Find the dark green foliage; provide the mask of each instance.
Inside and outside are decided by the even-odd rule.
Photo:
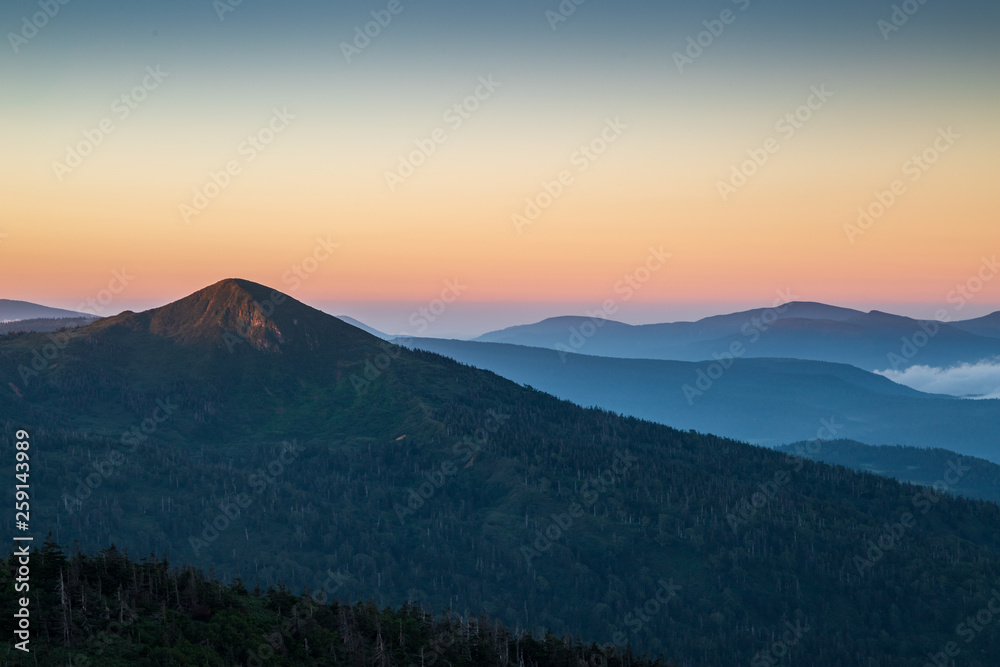
[[[849,440],[836,440],[819,443],[796,443],[776,448],[780,451],[827,463],[876,474],[919,485],[933,487],[957,495],[1000,503],[1000,465],[989,461],[938,448],[922,448],[902,446],[873,446]]]
[[[409,601],[466,614],[486,613],[512,627],[567,634],[674,658],[685,665],[747,664],[772,647],[790,623],[809,627],[785,659],[808,665],[923,666],[927,654],[958,638],[956,624],[985,606],[1000,578],[1000,506],[942,494],[728,440],[579,407],[432,354],[400,350],[290,299],[265,315],[266,289],[249,283],[206,291],[153,313],[129,313],[82,328],[49,364],[23,382],[19,373],[47,336],[20,335],[0,343],[0,386],[1,460],[12,461],[11,434],[19,427],[32,432],[32,527],[92,554],[114,542],[132,553],[153,553],[213,571],[222,581],[328,592],[341,599],[397,606]],[[1000,639],[985,631],[961,652],[965,665],[1000,665]],[[155,414],[160,400],[177,406],[138,440],[132,432]],[[870,547],[909,513],[913,524],[877,552]],[[428,497],[406,506],[421,487]],[[682,587],[666,598],[665,585]],[[627,454],[635,462],[615,467]]]
[[[135,563],[112,545],[91,557],[78,552],[69,560],[52,541],[32,554],[32,638],[29,654],[16,650],[8,643],[0,644],[0,665],[74,665],[78,667],[137,667],[159,665],[191,665],[229,667],[261,665],[344,665],[361,666],[454,665],[481,666],[515,664],[543,667],[655,667],[665,663],[635,657],[630,650],[587,645],[571,638],[510,631],[501,623],[482,617],[439,616],[409,603],[397,609],[381,608],[370,602],[347,605],[323,596],[294,595],[282,587],[250,592],[238,580],[226,586],[191,567],[178,569],[153,556]],[[17,566],[13,554],[0,561],[0,611],[5,639],[11,635],[11,618],[15,610],[11,571]]]

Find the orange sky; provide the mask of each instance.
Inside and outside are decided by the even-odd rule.
[[[238,276],[270,284],[308,302],[427,302],[453,277],[468,283],[468,302],[601,303],[619,281],[643,263],[650,247],[663,247],[672,259],[633,295],[636,304],[769,303],[778,289],[790,288],[802,299],[876,307],[891,303],[935,306],[999,249],[996,155],[1000,152],[995,44],[972,29],[929,19],[886,43],[876,31],[848,26],[842,43],[818,41],[793,59],[783,57],[806,32],[779,32],[763,7],[759,27],[720,43],[688,72],[679,75],[662,40],[683,44],[687,19],[648,25],[599,22],[600,10],[553,36],[546,24],[513,33],[440,32],[441,41],[464,59],[414,49],[417,32],[378,45],[356,63],[334,62],[321,44],[303,41],[301,51],[267,52],[253,47],[256,30],[288,30],[243,7],[244,20],[182,33],[164,26],[158,41],[143,40],[104,24],[76,26],[67,18],[10,62],[9,81],[18,94],[0,99],[0,182],[5,196],[0,226],[1,296],[69,307],[105,288],[113,270],[125,269],[136,277],[114,300],[116,309],[166,302],[225,277]],[[114,101],[143,84],[154,64],[168,73],[124,119]],[[57,166],[107,119],[115,126],[70,172]],[[862,233],[848,227],[898,180],[895,201]],[[389,187],[386,176],[419,145],[435,148],[404,181]],[[304,281],[293,272],[316,251],[318,237],[339,245]],[[565,182],[551,204],[527,225],[513,222],[520,216],[562,176]],[[230,162],[238,172],[197,214],[196,198]],[[984,285],[973,306],[983,312],[1000,307],[1000,280]],[[614,58],[589,48],[600,33],[623,49]],[[84,38],[111,40],[104,55],[82,48]],[[935,164],[915,169],[912,157],[927,152]],[[453,108],[479,95],[458,123]],[[759,49],[766,36],[786,52]],[[270,141],[247,151],[250,135]],[[732,181],[734,167],[754,174]],[[948,127],[959,137],[942,143]]]

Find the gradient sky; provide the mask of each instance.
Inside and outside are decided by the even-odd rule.
[[[439,297],[450,279],[467,287],[428,333],[459,335],[595,308],[610,297],[622,308],[615,317],[631,323],[683,319],[772,303],[783,289],[802,299],[929,317],[1000,248],[997,156],[1000,151],[1000,5],[994,2],[926,0],[897,30],[883,34],[878,21],[891,21],[893,2],[803,3],[789,0],[683,3],[586,1],[553,30],[545,11],[558,11],[559,2],[410,0],[349,64],[340,47],[390,2],[266,2],[246,0],[221,15],[212,1],[139,2],[69,1],[27,40],[14,38],[40,9],[37,2],[10,0],[0,8],[0,116],[2,212],[0,216],[0,296],[71,308],[107,289],[116,269],[133,276],[105,307],[107,313],[158,306],[226,277],[242,277],[271,285],[330,312],[353,315],[391,332],[407,333],[410,313]],[[393,191],[384,176],[439,127],[448,139]],[[518,230],[511,219],[565,170],[573,180],[531,224]],[[772,155],[724,201],[717,184],[771,139]],[[181,211],[232,160],[241,171],[203,210],[185,220]],[[627,299],[615,286],[662,246],[671,258]],[[481,76],[501,84],[456,128],[443,115],[475,91]],[[680,72],[674,58],[727,9],[731,22]],[[861,235],[844,231],[898,179],[901,193]],[[244,141],[268,127],[277,108],[295,116],[251,161]],[[986,281],[960,317],[1000,310],[1000,280]],[[602,155],[582,160],[577,152],[614,119],[627,126]],[[775,126],[823,87],[832,93],[792,134]],[[141,85],[149,67],[169,74],[123,117],[121,97]],[[79,166],[58,176],[56,167],[89,133],[102,139]],[[945,128],[960,136],[943,153],[933,147]],[[937,160],[924,171],[907,162],[926,151]],[[338,246],[324,262],[307,259],[325,253],[317,238]],[[103,121],[114,123],[111,134],[93,134]]]

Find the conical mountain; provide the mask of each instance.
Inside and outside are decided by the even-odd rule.
[[[23,415],[69,425],[82,422],[93,424],[92,434],[107,436],[127,430],[137,413],[152,410],[169,396],[183,397],[192,409],[179,411],[159,436],[181,432],[184,440],[196,432],[249,436],[285,431],[296,434],[338,414],[333,410],[319,408],[320,403],[348,410],[357,397],[356,387],[365,384],[365,365],[382,364],[394,349],[383,341],[276,290],[243,279],[226,279],[164,306],[137,313],[130,311],[61,333],[12,336],[0,354],[0,371],[8,377],[10,397]],[[360,402],[355,408],[363,412],[371,406]]]
[[[167,305],[140,313],[127,312],[104,320],[92,327],[94,332],[119,326],[179,342],[224,346],[229,350],[242,345],[261,351],[279,353],[290,350],[315,351],[329,345],[343,349],[357,348],[378,342],[345,323],[280,292],[247,280],[230,278],[223,280]]]

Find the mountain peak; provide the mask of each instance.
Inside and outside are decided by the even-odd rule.
[[[244,343],[259,351],[278,353],[298,347],[315,350],[325,341],[356,342],[368,335],[330,315],[304,304],[277,290],[245,279],[227,278],[167,305],[139,313],[123,313],[105,321],[104,326],[122,325],[135,330],[145,330],[152,334],[182,342],[200,342],[226,346],[231,349]]]
[[[277,351],[285,341],[285,335],[276,319],[277,310],[289,301],[290,297],[259,284],[240,279],[228,278],[209,286],[175,302],[142,314],[149,316],[149,332],[170,338],[197,339],[236,336],[257,350]]]
[[[192,294],[188,298],[201,294],[215,298],[232,299],[242,299],[249,298],[259,302],[265,300],[275,294],[287,297],[279,292],[259,283],[239,278],[226,278],[204,288]]]

